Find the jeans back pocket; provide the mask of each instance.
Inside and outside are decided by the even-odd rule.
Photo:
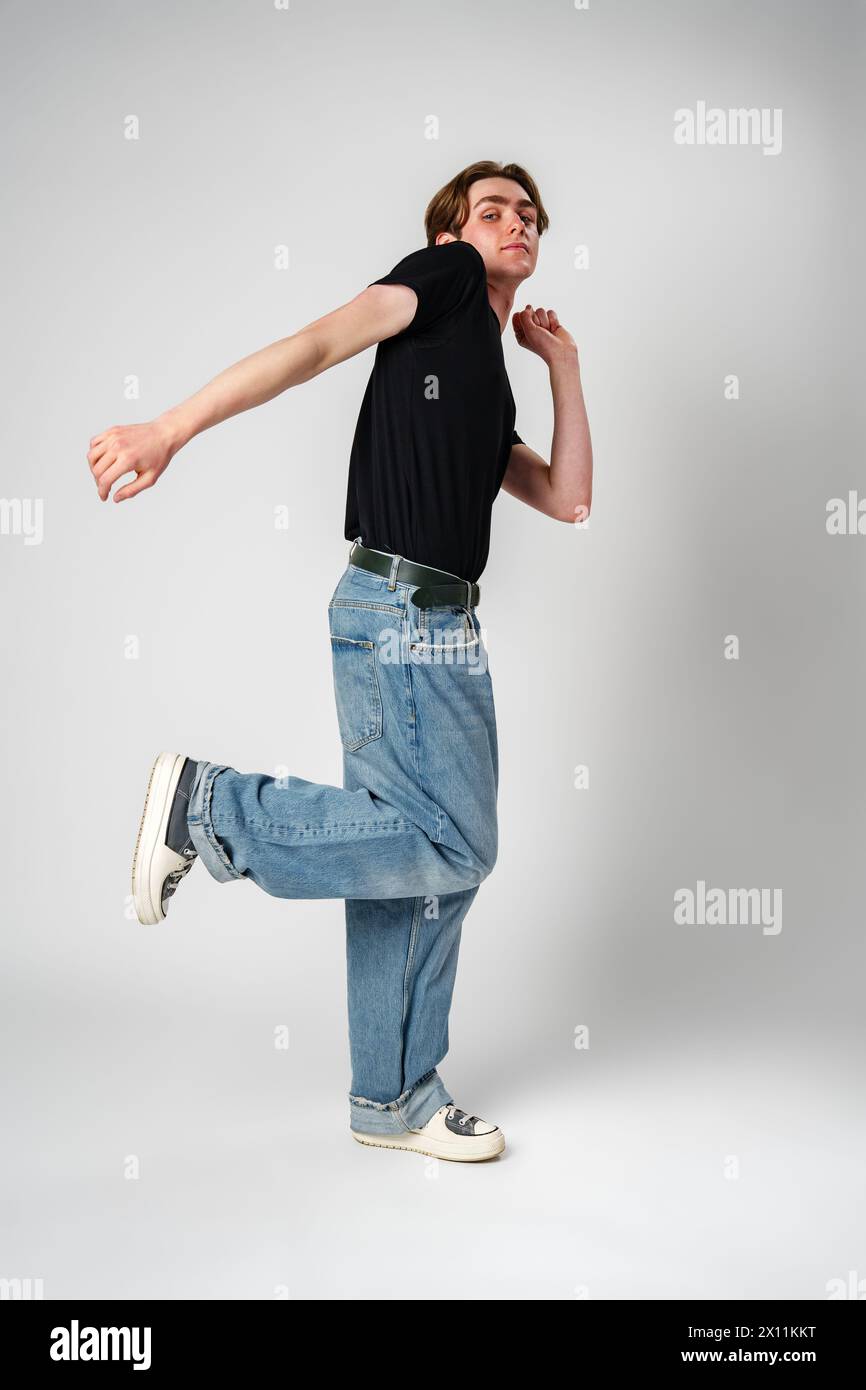
[[[383,710],[376,663],[375,645],[373,641],[353,639],[331,634],[331,643],[337,716],[342,744],[347,751],[355,751],[383,734]]]

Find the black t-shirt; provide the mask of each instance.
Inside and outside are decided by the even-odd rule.
[[[404,330],[379,343],[361,407],[350,456],[345,537],[477,581],[488,558],[492,504],[501,486],[512,445],[522,441],[514,428],[516,408],[504,364],[500,325],[489,299],[483,256],[469,243],[457,241],[412,252],[374,284],[408,284],[419,297],[414,318]]]

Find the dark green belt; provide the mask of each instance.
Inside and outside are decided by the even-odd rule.
[[[448,572],[414,562],[400,557],[393,576],[393,582],[419,586],[410,596],[413,603],[420,608],[453,605],[476,607],[480,600],[480,587],[475,583],[458,578]],[[385,577],[390,577],[394,559],[393,555],[370,549],[355,541],[349,555],[349,563]]]

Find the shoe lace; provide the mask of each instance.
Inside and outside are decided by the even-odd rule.
[[[458,1123],[462,1125],[471,1124],[480,1118],[476,1116],[469,1116],[452,1103],[446,1106],[446,1110],[450,1118],[457,1119]]]
[[[171,872],[167,877],[163,885],[162,900],[163,905],[174,893],[181,880],[189,871],[197,856],[197,851],[190,845],[181,850],[186,862]]]

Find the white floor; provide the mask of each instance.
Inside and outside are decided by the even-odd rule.
[[[458,1069],[463,1082],[456,1100],[501,1124],[508,1144],[500,1159],[477,1165],[446,1163],[403,1152],[360,1147],[348,1134],[342,1050],[319,1060],[315,1086],[303,1054],[246,1061],[246,1019],[214,1031],[205,1017],[199,1030],[166,1014],[148,1019],[116,1013],[52,1031],[47,1011],[16,1022],[18,1049],[5,1074],[1,1277],[41,1279],[44,1298],[546,1299],[827,1298],[829,1281],[866,1274],[863,1190],[864,1116],[855,1059],[842,1036],[814,1045],[699,1042],[687,1058],[649,1048],[599,1062],[580,1051],[523,1064],[518,1057],[447,1058],[442,1069],[448,1085]],[[125,1163],[138,1162],[138,1178],[124,1178]]]

